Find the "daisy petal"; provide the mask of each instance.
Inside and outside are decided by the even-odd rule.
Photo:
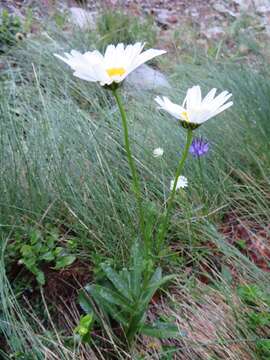
[[[140,54],[137,58],[135,58],[133,63],[131,63],[129,68],[128,69],[127,73],[129,73],[137,68],[144,63],[158,56],[166,53],[166,51],[165,50],[161,50],[149,49]]]

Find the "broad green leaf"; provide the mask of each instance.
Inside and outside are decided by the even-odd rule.
[[[166,283],[171,281],[171,280],[175,279],[176,275],[174,274],[170,275],[168,275],[163,277],[158,281],[154,283],[151,283],[150,286],[155,287],[157,289],[159,288]]]
[[[90,313],[84,316],[80,319],[80,323],[79,326],[86,328],[89,330],[91,327],[93,323],[93,315],[94,314]]]
[[[36,275],[36,278],[38,282],[40,285],[44,285],[45,283],[45,277],[44,273],[40,270],[39,270]]]
[[[44,249],[43,243],[40,241],[32,245],[33,251],[37,254],[39,254]],[[48,248],[46,247],[44,248],[46,249]]]
[[[128,327],[126,330],[126,334],[128,338],[133,338],[138,331],[139,331],[143,324],[144,319],[147,308],[145,308],[139,313],[137,312],[130,314],[131,316],[128,323]]]
[[[146,215],[145,224],[145,238],[148,243],[152,243],[153,245],[153,230],[157,220],[159,213],[158,215],[158,210],[155,203],[153,202],[148,202],[145,206],[145,217]]]
[[[66,267],[70,265],[76,260],[76,256],[72,255],[67,255],[57,258],[56,264],[54,268],[56,270]]]
[[[21,254],[25,257],[29,256],[33,254],[33,250],[31,246],[26,244],[22,246],[20,250]]]
[[[81,318],[79,324],[74,330],[75,334],[79,334],[83,342],[88,343],[89,343],[91,339],[91,335],[90,335],[93,325],[94,322],[93,313],[91,313],[86,315]]]
[[[162,277],[162,269],[159,267],[158,266],[151,278],[149,282],[149,286],[154,286],[152,285],[156,283],[159,282]]]
[[[118,307],[113,304],[112,304],[105,299],[101,296],[99,294],[96,290],[95,292],[95,286],[97,285],[92,285],[94,286],[91,286],[90,294],[92,295],[97,305],[101,307],[102,309],[119,323],[123,325],[124,327],[127,326],[127,321],[126,317],[121,314],[122,311]]]
[[[102,302],[102,299],[100,299],[100,304],[102,307],[103,311],[104,311],[120,324],[124,327],[126,327],[128,326],[128,322],[125,316],[123,316],[119,310],[114,306],[107,302]]]
[[[41,260],[50,261],[54,260],[54,257],[55,259],[53,252],[51,251],[49,251],[45,253],[40,257]]]
[[[30,233],[30,241],[31,245],[33,245],[37,243],[37,242],[41,240],[41,235],[40,231],[36,230],[32,230]]]
[[[96,293],[104,300],[110,303],[110,304],[117,305],[123,309],[123,311],[130,312],[132,311],[132,308],[129,306],[130,304],[129,300],[126,299],[120,295],[116,292],[109,288],[103,287],[105,286],[96,285],[92,285],[92,290],[89,292],[93,294]]]
[[[104,263],[102,264],[101,265],[102,269],[106,275],[107,277],[118,291],[119,291],[120,294],[130,300],[132,300],[131,296],[128,290],[128,284],[125,283],[122,278],[118,275],[116,271],[115,271],[108,265]]]
[[[119,275],[124,283],[125,283],[129,292],[132,293],[131,282],[131,276],[130,272],[127,268],[123,268],[119,273]]]
[[[33,272],[32,268],[36,267],[36,259],[37,261],[36,257],[33,256],[29,258],[27,257],[23,257],[25,258],[20,259],[23,264],[31,271]]]
[[[145,335],[162,339],[180,337],[181,335],[177,326],[173,324],[158,322],[156,322],[156,323],[152,325],[148,324],[144,324],[141,328],[139,332]]]
[[[64,248],[62,247],[57,247],[53,250],[54,252],[54,254],[56,257],[60,255],[64,250]]]
[[[51,249],[53,249],[55,246],[55,241],[56,241],[55,237],[51,236],[47,237],[46,238],[46,245]]]
[[[80,291],[79,293],[78,300],[81,307],[85,313],[91,313],[93,312],[93,308],[91,302],[89,298],[85,292],[86,291]]]
[[[143,257],[139,247],[139,245],[137,241],[133,245],[131,253],[132,258],[132,262],[131,281],[132,295],[133,293],[137,299],[139,297],[139,293],[142,285],[142,281],[143,263]]]
[[[159,275],[154,277],[155,273],[150,281],[150,285],[149,286],[144,293],[142,299],[142,304],[145,304],[145,306],[150,302],[152,298],[155,293],[161,286],[175,278],[175,275],[171,275],[165,276],[162,278],[159,277]]]

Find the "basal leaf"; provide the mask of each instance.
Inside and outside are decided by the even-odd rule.
[[[92,285],[92,290],[90,290],[90,294],[91,292],[94,297],[96,293],[97,294],[104,300],[110,303],[111,304],[116,305],[120,307],[125,311],[130,312],[132,311],[132,308],[129,306],[130,302],[126,299],[124,298],[116,292],[111,289],[98,285]]]
[[[64,255],[64,256],[57,258],[56,264],[54,268],[56,270],[63,268],[64,268],[70,265],[76,260],[76,256],[72,255]]]
[[[102,269],[106,275],[107,277],[118,291],[119,291],[120,294],[128,299],[132,300],[131,297],[131,295],[128,289],[128,284],[118,275],[116,271],[114,271],[109,265],[102,263],[104,264],[101,264]]]
[[[181,335],[178,328],[175,324],[164,323],[160,322],[156,322],[156,323],[151,325],[149,324],[144,324],[140,330],[140,333],[153,337],[160,338],[160,339],[173,338],[180,337]]]
[[[93,308],[91,302],[89,298],[85,292],[86,291],[80,291],[79,293],[78,300],[81,307],[85,313],[91,313],[93,312]]]

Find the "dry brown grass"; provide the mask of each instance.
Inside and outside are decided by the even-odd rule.
[[[139,352],[147,359],[159,359],[162,352],[162,345],[169,345],[173,346],[177,349],[173,356],[175,360],[211,360],[215,359],[222,360],[249,360],[253,359],[247,343],[240,332],[241,325],[236,320],[234,311],[238,313],[242,305],[238,301],[237,297],[229,299],[230,303],[220,292],[198,281],[193,295],[179,284],[175,288],[170,290],[170,298],[165,297],[161,297],[157,303],[153,304],[149,312],[149,320],[153,320],[159,315],[166,315],[170,319],[174,318],[183,336],[180,340],[155,340],[145,337],[142,338],[142,347]]]

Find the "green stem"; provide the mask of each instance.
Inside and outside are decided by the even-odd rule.
[[[143,240],[144,238],[145,232],[144,215],[142,203],[142,198],[140,185],[135,163],[133,159],[131,150],[130,146],[128,129],[126,112],[122,104],[121,99],[117,91],[117,89],[113,89],[112,92],[116,100],[121,116],[122,121],[122,125],[124,132],[124,144],[130,169],[132,175],[133,189],[136,198],[139,217],[140,229]]]
[[[198,157],[198,161],[199,167],[200,177],[202,188],[204,184],[204,178],[202,166],[201,159],[199,155]]]
[[[158,236],[157,247],[158,253],[159,253],[161,249],[161,245],[163,244],[166,234],[166,230],[167,231],[170,218],[170,215],[172,208],[176,192],[176,188],[178,180],[180,176],[186,160],[192,140],[193,133],[192,129],[188,129],[187,132],[187,137],[185,147],[182,156],[180,160],[175,174],[175,178],[172,191],[171,190],[170,196],[167,203],[167,207],[165,211],[165,214],[163,222],[161,224],[161,228],[160,232]]]
[[[200,194],[204,205],[206,201],[206,195],[204,191],[205,191],[204,182],[205,184],[204,177],[203,167],[202,164],[201,159],[202,158],[198,157],[199,171],[200,175],[201,189],[200,187],[201,192]]]

